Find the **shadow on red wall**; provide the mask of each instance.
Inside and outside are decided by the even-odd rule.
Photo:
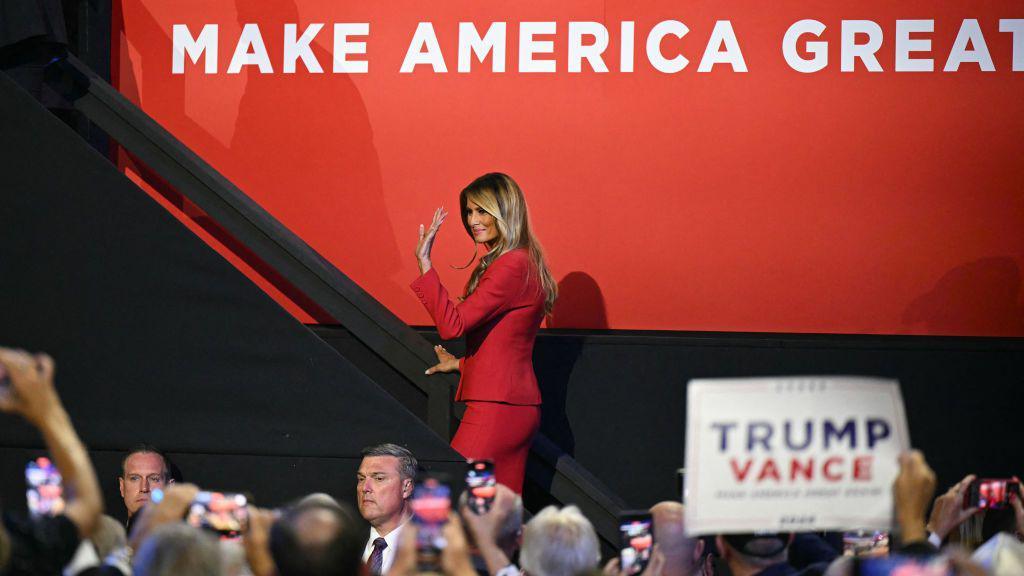
[[[604,298],[600,288],[593,277],[583,272],[575,271],[566,275],[559,283],[559,296],[552,314],[545,325],[550,328],[586,327],[590,329],[609,329]]]
[[[401,260],[384,201],[379,157],[374,142],[373,129],[362,95],[350,75],[329,73],[333,57],[319,42],[309,46],[327,73],[307,75],[318,89],[312,91],[306,83],[288,81],[287,76],[247,70],[244,91],[220,103],[224,113],[235,112],[234,128],[229,135],[216,135],[191,117],[187,109],[188,96],[187,75],[171,75],[155,51],[171,52],[170,26],[158,20],[143,3],[134,7],[130,20],[118,9],[114,17],[122,20],[119,27],[138,36],[161,39],[134,55],[138,66],[162,75],[161,94],[149,97],[144,107],[161,123],[176,127],[173,134],[247,194],[300,238],[327,237],[331,240],[311,247],[380,300],[407,298],[406,286],[389,278],[401,270]],[[164,196],[251,267],[260,277],[249,276],[266,291],[271,285],[292,301],[308,318],[298,315],[299,321],[334,322],[326,313],[256,258],[195,206],[161,184],[148,172],[142,175]],[[235,1],[238,26],[262,20],[261,35],[268,46],[284,45],[283,22],[299,22],[298,8],[293,0],[268,0],[258,3]],[[139,78],[134,77],[132,65],[121,70],[114,64],[117,87],[136,103],[140,101]],[[341,254],[373,253],[372,259],[340,258]],[[334,109],[345,109],[345,114],[328,114]],[[283,164],[281,151],[293,160]],[[308,212],[309,205],[317,206],[314,216]],[[330,233],[312,233],[326,228]]]
[[[1024,307],[1020,303],[1021,273],[1016,260],[1010,257],[990,257],[960,265],[942,276],[931,291],[915,299],[903,312],[903,324],[922,327],[931,333],[962,334],[966,329],[979,334],[1005,336],[1017,335],[1024,331]]]
[[[537,373],[543,375],[543,380],[539,382],[543,396],[542,425],[543,433],[569,455],[575,455],[575,437],[568,420],[567,407],[568,386],[575,366],[582,352],[584,344],[584,338],[553,338],[536,349],[534,359]],[[591,276],[583,272],[576,271],[568,274],[559,282],[559,297],[551,317],[546,324],[549,329],[570,326],[587,326],[596,329],[607,329],[608,325],[604,299],[599,286]]]

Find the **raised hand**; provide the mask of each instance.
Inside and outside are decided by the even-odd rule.
[[[19,414],[38,428],[54,413],[62,411],[62,405],[54,387],[54,376],[55,366],[53,360],[45,354],[32,355],[22,350],[0,348],[0,365],[9,380],[9,388],[0,399],[0,410]]]
[[[159,502],[152,502],[144,507],[140,512],[141,516],[134,526],[132,532],[129,536],[129,543],[134,550],[138,550],[146,539],[160,526],[175,522],[181,522],[184,518],[189,506],[199,492],[199,488],[192,484],[175,484],[168,487]]]
[[[275,520],[273,511],[260,509],[250,505],[248,515],[249,519],[247,529],[242,540],[246,558],[253,576],[275,576],[277,570],[269,549],[269,536],[271,528]]]
[[[430,375],[436,373],[449,373],[459,371],[459,359],[450,353],[442,345],[435,345],[434,350],[438,359],[438,364],[426,369],[425,374]]]
[[[975,475],[968,475],[942,495],[935,500],[927,528],[944,541],[949,533],[968,518],[974,515],[980,510],[976,507],[968,508],[963,507],[965,493],[974,479]]]
[[[936,478],[921,452],[914,450],[902,453],[899,457],[900,471],[893,485],[893,491],[896,522],[900,530],[904,545],[926,539],[925,514],[934,494]]]
[[[479,515],[471,511],[467,503],[460,507],[461,517],[468,532],[476,544],[478,552],[484,560],[490,574],[495,574],[510,564],[510,560],[496,540],[499,531],[516,507],[516,494],[507,486],[500,484],[496,484],[495,499],[489,511]]]
[[[424,274],[431,269],[431,250],[438,231],[448,214],[443,206],[435,211],[432,222],[429,228],[425,229],[422,223],[419,227],[419,240],[415,252],[418,266],[421,274]]]

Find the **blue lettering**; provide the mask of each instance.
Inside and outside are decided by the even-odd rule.
[[[755,444],[759,444],[763,447],[765,451],[770,452],[769,441],[773,434],[773,428],[770,422],[751,422],[748,426],[748,442],[747,451],[753,451]]]
[[[827,450],[830,446],[831,442],[834,438],[836,442],[840,442],[844,437],[849,436],[849,444],[850,449],[856,449],[856,430],[855,421],[851,419],[846,422],[841,429],[836,429],[835,425],[829,420],[824,420],[824,430],[823,434],[824,440],[824,448]]]
[[[870,450],[879,441],[889,437],[890,435],[890,426],[885,420],[877,418],[869,418],[867,422],[867,446]]]
[[[787,420],[784,424],[784,433],[786,446],[792,450],[804,450],[811,444],[813,437],[812,428],[813,430],[813,422],[809,420],[805,422],[805,431],[803,443],[798,445],[793,440],[793,434],[792,430],[794,426],[792,422]]]
[[[732,422],[733,423],[711,423],[711,429],[721,432],[720,452],[725,452],[727,449],[727,437],[730,430],[736,427],[736,423]]]

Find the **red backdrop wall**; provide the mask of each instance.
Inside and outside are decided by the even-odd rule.
[[[122,0],[116,15],[114,78],[120,89],[301,237],[411,325],[431,322],[406,286],[417,273],[412,255],[417,230],[440,204],[455,208],[459,189],[482,172],[498,170],[512,174],[526,191],[535,227],[564,293],[551,326],[582,328],[1024,336],[1021,271],[1024,260],[1024,72],[1014,69],[1014,41],[1024,47],[1024,35],[1000,30],[1000,21],[1024,18],[1019,2],[904,2],[860,1],[825,7],[810,1],[744,2],[593,1],[485,3],[467,1],[343,3],[324,0],[204,1]],[[490,58],[458,73],[458,22],[473,22],[482,35],[491,22],[507,22],[506,71],[493,73]],[[858,61],[853,72],[841,71],[842,20],[873,20],[883,32],[876,73]],[[783,56],[782,39],[793,22],[812,18],[827,26],[820,38],[804,35],[797,47],[809,59],[807,40],[828,42],[828,64],[816,73],[797,72]],[[603,74],[584,61],[581,73],[568,72],[570,21],[601,22],[610,33]],[[207,24],[218,24],[216,73],[185,56],[183,74],[173,74],[173,25],[184,24],[194,38]],[[896,20],[931,19],[935,31],[911,36],[932,41],[930,49],[911,56],[934,59],[934,72],[897,72]],[[555,73],[529,73],[519,70],[519,22],[554,22],[553,53],[534,57],[555,62]],[[469,273],[448,267],[468,261],[474,247],[457,221],[449,220],[440,233],[434,259],[450,288],[460,287]],[[333,22],[369,23],[364,52],[348,59],[367,62],[367,73],[333,73]],[[300,59],[295,73],[283,72],[284,24],[296,24],[300,35],[310,23],[326,24],[310,45],[324,72],[312,74]],[[666,59],[682,53],[690,63],[678,73],[659,72],[646,57],[645,41],[652,26],[667,19],[683,22],[690,33],[659,43]],[[972,61],[943,72],[965,19],[977,19],[994,71]],[[420,64],[410,73],[399,72],[420,22],[432,22],[448,72]],[[716,22],[729,20],[747,72],[725,63],[697,71]],[[238,73],[227,72],[244,24],[257,23],[273,72],[248,64]],[[635,22],[634,72],[620,71],[620,22]],[[303,321],[316,320],[271,289],[278,300]]]

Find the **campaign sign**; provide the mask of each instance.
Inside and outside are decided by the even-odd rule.
[[[688,385],[685,504],[687,532],[694,535],[764,531],[804,531],[854,529],[889,529],[892,509],[891,486],[898,472],[898,455],[911,445],[898,381],[855,377],[796,377],[710,380],[692,380]]]

